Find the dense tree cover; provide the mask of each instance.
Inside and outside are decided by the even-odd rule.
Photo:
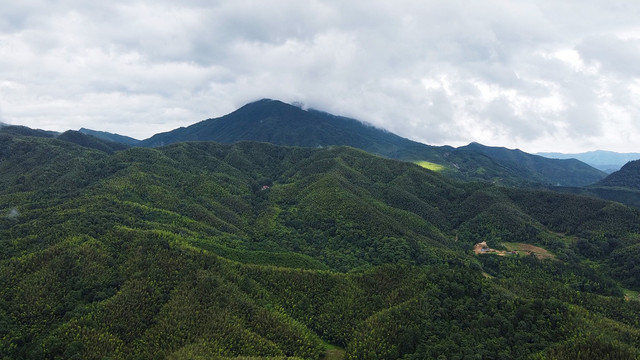
[[[571,186],[582,186],[591,184],[605,177],[605,173],[577,160],[566,160],[550,159],[504,148],[490,148],[475,143],[458,149],[448,146],[431,146],[409,140],[350,118],[342,117],[311,109],[307,110],[275,100],[264,99],[246,105],[235,111],[219,118],[205,120],[189,126],[158,134],[137,144],[141,146],[154,147],[187,141],[213,141],[232,144],[241,141],[258,141],[290,146],[318,147],[339,145],[352,147],[390,158],[408,161],[428,161],[441,165],[446,175],[465,180],[480,180],[509,185],[540,184]]]
[[[102,139],[95,136],[78,131],[69,130],[56,137],[60,140],[62,140],[80,145],[84,147],[91,148],[109,153],[111,153],[129,148],[131,146],[125,144]]]
[[[604,179],[600,181],[597,185],[602,186],[634,188],[632,189],[640,190],[640,160],[634,160],[636,161],[631,161],[624,165],[620,170],[613,173],[608,176]]]
[[[619,202],[640,209],[640,160],[635,160],[627,163],[618,171],[611,174],[602,180],[592,185],[582,188],[574,188],[570,187],[564,188],[556,188],[556,190],[573,193],[588,195],[608,200]]]
[[[640,241],[639,212],[615,203],[546,191],[506,189],[485,184],[455,182],[414,165],[381,158],[350,148],[289,148],[251,142],[228,145],[209,143],[183,143],[157,149],[135,148],[110,154],[56,139],[0,135],[0,358],[94,359],[199,358],[319,358],[329,342],[344,347],[348,359],[497,358],[632,358],[640,356],[639,302],[624,300],[620,284],[639,291],[636,261]],[[475,256],[469,251],[477,241],[531,243],[553,250],[558,260],[541,261],[527,256]]]
[[[582,186],[592,184],[602,179],[606,174],[602,171],[592,167],[576,159],[552,159],[526,153],[518,149],[512,150],[501,147],[491,147],[482,145],[474,142],[466,146],[456,149],[459,151],[472,151],[484,154],[490,157],[494,160],[509,167],[522,176],[534,182],[541,183],[550,184],[554,186]]]
[[[84,134],[93,136],[100,139],[105,140],[109,142],[114,142],[122,144],[129,146],[135,146],[141,141],[130,137],[112,133],[102,131],[98,131],[84,128],[80,128],[78,131]]]

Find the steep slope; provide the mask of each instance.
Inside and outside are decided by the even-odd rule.
[[[98,131],[84,128],[80,128],[79,132],[89,135],[91,135],[104,140],[124,144],[130,146],[136,146],[141,141],[130,137],[112,133],[102,131]]]
[[[319,358],[327,342],[345,347],[347,358],[460,358],[599,357],[635,358],[640,354],[639,302],[624,300],[618,282],[640,291],[639,275],[633,259],[640,241],[640,214],[616,203],[544,191],[509,189],[478,183],[458,183],[415,165],[381,158],[350,148],[291,148],[252,142],[225,145],[207,142],[177,144],[157,149],[134,148],[110,154],[58,140],[0,134],[0,229],[0,356],[10,358],[236,358],[241,356]],[[470,249],[481,239],[497,247],[504,241],[536,244],[552,251],[557,260],[540,261],[526,256],[473,256]]]
[[[511,150],[500,147],[489,147],[476,143],[472,143],[466,146],[458,148],[458,150],[469,150],[482,153],[503,164],[514,170],[518,173],[534,182],[543,183],[549,183],[556,186],[579,186],[592,184],[602,179],[606,174],[575,159],[548,159],[541,156],[529,154],[517,149]]]
[[[338,145],[346,145],[362,149],[369,152],[387,156],[411,146],[423,146],[438,151],[436,147],[428,147],[350,118],[341,117],[314,110],[305,110],[276,100],[265,99],[246,105],[235,111],[220,118],[206,120],[185,128],[181,128],[165,133],[158,134],[141,142],[140,146],[155,147],[186,141],[214,141],[224,143],[233,143],[246,140],[258,141],[290,146],[319,147]]]
[[[636,161],[631,161],[626,164],[618,171],[611,174],[596,184],[598,186],[619,187],[623,187],[640,190],[640,160],[634,160]]]
[[[592,183],[604,177],[604,174],[584,164],[577,162],[567,162],[570,166],[559,166],[558,161],[535,158],[527,154],[529,165],[525,167],[516,159],[507,159],[496,151],[488,151],[471,146],[459,149],[446,146],[440,147],[430,146],[412,141],[352,119],[333,115],[315,110],[306,110],[274,100],[264,99],[244,106],[232,113],[219,118],[206,120],[185,128],[180,128],[169,132],[158,134],[141,142],[140,146],[155,147],[185,141],[214,141],[224,143],[233,143],[246,140],[259,141],[292,146],[319,147],[337,145],[347,145],[390,158],[413,162],[425,161],[442,165],[445,173],[463,180],[483,180],[508,185],[529,185],[537,183],[554,185],[581,186]]]
[[[583,191],[589,194],[605,199],[615,201],[638,208],[640,208],[640,160],[635,160],[627,163],[618,171],[611,174],[604,179],[593,185],[586,187]]]

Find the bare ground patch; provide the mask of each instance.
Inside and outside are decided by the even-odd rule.
[[[556,256],[543,248],[529,244],[521,243],[502,243],[508,250],[498,250],[490,248],[485,241],[478,243],[474,246],[474,254],[495,254],[500,256],[521,255],[529,256],[532,255],[541,260],[544,259],[549,259],[556,260]]]

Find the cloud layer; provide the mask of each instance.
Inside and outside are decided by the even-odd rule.
[[[354,2],[273,0],[207,1],[114,1],[95,3],[76,0],[45,1],[37,0],[5,4],[0,18],[0,121],[59,131],[87,127],[142,138],[211,117],[221,116],[252,100],[268,97],[290,102],[297,101],[330,112],[354,117],[425,143],[461,145],[472,141],[533,151],[584,151],[599,148],[617,151],[638,152],[640,103],[640,3],[621,1],[483,1],[461,0],[452,2],[413,0]]]

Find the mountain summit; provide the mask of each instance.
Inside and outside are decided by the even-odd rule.
[[[448,146],[430,146],[410,140],[351,118],[339,116],[312,109],[307,110],[277,100],[264,99],[248,104],[229,114],[218,118],[204,120],[193,125],[154,135],[137,145],[147,147],[157,147],[185,141],[214,141],[222,143],[235,143],[241,141],[257,141],[289,146],[316,147],[346,145],[389,158],[421,163],[428,167],[439,169],[449,175],[464,180],[481,180],[507,185],[543,184],[547,185],[584,186],[601,180],[606,174],[579,161],[549,159],[505,148],[491,148],[478,144],[472,144],[458,149]]]
[[[311,109],[307,110],[277,100],[264,99],[248,104],[229,114],[219,118],[205,120],[185,128],[179,128],[168,132],[157,134],[150,138],[142,141],[141,146],[156,147],[184,141],[214,141],[224,143],[234,143],[240,141],[258,141],[290,146],[319,147],[335,145],[346,145],[362,149],[366,151],[390,157],[396,152],[410,146],[420,146],[420,144],[350,118],[338,116]]]

